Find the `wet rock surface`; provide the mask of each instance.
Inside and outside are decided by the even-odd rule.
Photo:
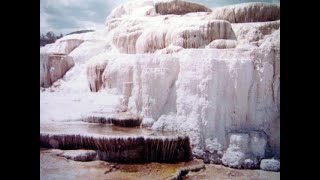
[[[59,124],[55,122],[50,124],[42,124],[40,128],[40,143],[42,147],[50,148],[69,149],[84,149],[99,150],[98,152],[99,158],[107,161],[131,163],[138,162],[164,162],[187,161],[191,160],[191,150],[189,137],[169,132],[153,131],[145,129],[135,128],[123,128],[111,125],[78,123],[71,124],[63,123]]]
[[[117,126],[127,127],[131,127],[140,126],[140,125],[142,121],[142,117],[129,113],[100,113],[96,113],[91,116],[86,117],[82,119],[82,121],[92,123],[113,124]]]
[[[202,160],[198,160],[196,159],[189,162],[171,163],[156,163],[134,164],[127,164],[113,163],[97,160],[89,162],[82,162],[70,160],[57,155],[62,150],[48,149],[40,149],[40,179],[94,179],[98,180],[101,179],[105,180],[118,179],[127,179],[131,180],[136,179],[140,180],[149,179],[157,180],[170,179],[177,179],[181,178],[181,175],[190,171],[197,171],[204,168],[204,164]]]
[[[204,169],[201,170],[197,172],[191,172],[189,173],[184,177],[181,179],[188,180],[212,179],[227,180],[280,180],[280,172],[271,172],[259,170],[253,170],[235,169],[227,167],[221,166],[223,165],[206,164]]]

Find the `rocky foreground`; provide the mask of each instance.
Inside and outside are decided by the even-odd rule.
[[[110,113],[121,112],[131,113],[141,118],[141,127],[159,131],[176,131],[189,137],[193,156],[202,159],[207,163],[221,164],[235,168],[260,168],[271,171],[280,171],[280,6],[266,3],[247,3],[211,9],[195,3],[176,1],[162,1],[158,2],[144,0],[140,1],[130,1],[114,9],[107,18],[104,29],[88,33],[65,36],[53,44],[40,48],[41,123],[84,121],[90,121],[92,114],[102,119],[94,121],[98,124],[109,119]]]
[[[87,150],[78,150],[74,151],[70,150],[40,149],[40,179],[97,179],[95,180],[104,179],[102,180],[113,179],[142,179],[140,180],[149,179],[159,180],[172,179],[191,179],[195,180],[202,179],[222,179],[247,179],[245,180],[254,179],[262,179],[275,180],[280,179],[280,173],[257,170],[239,170],[225,167],[220,165],[204,164],[202,160],[198,160],[196,159],[189,162],[184,162],[172,164],[164,163],[127,164],[115,163],[97,160],[94,160],[94,153]]]

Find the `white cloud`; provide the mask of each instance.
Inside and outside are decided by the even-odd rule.
[[[69,33],[73,31],[85,29],[95,29],[99,27],[103,27],[104,22],[109,13],[113,10],[111,9],[129,0],[40,0],[40,29],[41,33],[45,33],[49,31],[52,31],[56,34],[64,33],[63,34]],[[191,1],[200,3],[208,6],[213,7],[244,2],[250,2],[258,0],[189,0]],[[266,1],[273,2],[279,2],[279,0],[259,0],[266,2]]]
[[[127,0],[116,0],[118,1],[110,0],[40,0],[40,29],[41,33],[45,33],[52,30],[56,34],[63,33],[63,34],[72,32],[72,31],[84,29],[95,29],[99,27],[104,23],[105,19],[112,9],[118,5]]]
[[[40,32],[46,32],[52,30],[52,27],[51,27],[49,22],[48,21],[50,15],[49,15],[44,12],[41,12],[40,10]]]
[[[97,12],[90,10],[85,10],[85,12],[87,15],[93,17],[91,16],[96,16],[97,14]]]
[[[81,27],[79,30],[82,29],[86,29],[95,30],[101,28],[105,27],[104,26],[104,24],[100,23],[98,23],[90,21],[77,21],[78,26]]]
[[[85,5],[82,3],[86,1],[84,0],[41,0],[40,3],[41,5],[41,3],[46,7],[72,7],[81,6]]]

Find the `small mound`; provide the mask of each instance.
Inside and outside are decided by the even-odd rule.
[[[273,171],[277,172],[280,171],[280,161],[279,161],[275,159],[264,159],[261,161],[260,168],[263,170],[269,171]]]
[[[158,13],[162,15],[171,14],[183,15],[188,13],[197,12],[211,12],[212,10],[205,6],[195,3],[177,0],[172,0],[170,1],[161,1],[155,4],[156,13]]]
[[[95,160],[97,155],[96,151],[92,150],[86,150],[80,149],[82,150],[66,150],[62,152],[62,153],[58,155],[66,158],[69,159],[76,161],[83,161],[81,162],[91,161]]]
[[[237,41],[235,40],[218,39],[217,39],[213,41],[206,47],[209,48],[224,49],[235,48],[237,45]]]

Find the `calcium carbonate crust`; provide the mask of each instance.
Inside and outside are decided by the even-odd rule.
[[[142,125],[157,130],[169,130],[178,131],[186,134],[190,137],[194,157],[203,158],[206,162],[220,164],[236,168],[257,168],[261,166],[265,169],[278,170],[277,165],[270,165],[266,163],[260,164],[261,160],[274,157],[280,160],[280,7],[265,3],[249,3],[224,7],[204,12],[174,13],[160,13],[154,1],[139,1],[139,3],[128,2],[114,9],[107,19],[105,29],[83,34],[67,36],[53,44],[40,48],[40,53],[64,53],[73,58],[74,66],[61,79],[57,80],[56,86],[48,88],[52,91],[73,93],[106,92],[123,96],[120,101],[125,110],[143,117]],[[40,61],[45,62],[43,57]]]

